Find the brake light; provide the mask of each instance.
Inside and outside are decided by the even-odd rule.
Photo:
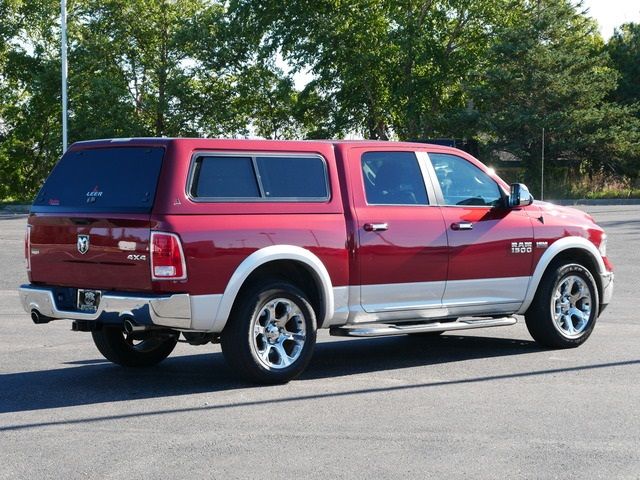
[[[153,280],[182,280],[187,278],[185,259],[181,243],[179,238],[176,234],[160,232],[151,232],[151,267]]]
[[[25,233],[24,250],[25,262],[27,271],[31,270],[30,258],[31,256],[31,225],[28,225]]]

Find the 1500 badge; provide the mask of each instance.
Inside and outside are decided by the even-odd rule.
[[[511,253],[531,253],[532,251],[532,242],[511,242]]]

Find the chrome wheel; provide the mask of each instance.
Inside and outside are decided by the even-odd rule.
[[[582,277],[575,275],[571,275],[564,278],[557,284],[552,298],[551,307],[551,312],[554,324],[561,334],[569,338],[575,338],[581,336],[587,327],[591,318],[592,304],[592,299],[589,287]]]
[[[252,350],[259,361],[267,368],[277,370],[286,368],[293,364],[300,356],[306,341],[306,326],[303,312],[292,300],[285,298],[276,298],[270,300],[261,307],[258,314],[253,317],[250,330]]]

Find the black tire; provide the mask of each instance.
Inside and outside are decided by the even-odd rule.
[[[264,384],[278,384],[285,383],[295,378],[305,370],[312,356],[316,340],[316,316],[304,293],[291,284],[280,281],[271,281],[249,287],[245,292],[241,292],[242,297],[233,310],[221,337],[221,347],[226,360],[233,370],[249,381]]]
[[[157,364],[169,356],[176,346],[179,335],[165,332],[147,332],[134,336],[125,334],[120,327],[105,327],[100,330],[93,331],[92,335],[95,345],[103,356],[108,360],[116,364],[127,367],[149,367]]]
[[[553,348],[574,348],[585,342],[592,332],[599,314],[599,301],[598,290],[593,275],[584,266],[577,264],[556,264],[550,266],[541,281],[533,301],[525,315],[526,325],[531,335],[537,343],[543,346]]]

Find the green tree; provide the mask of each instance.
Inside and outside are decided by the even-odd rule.
[[[0,25],[1,44],[0,49],[0,197],[29,198],[49,171],[60,153],[61,135],[59,125],[61,112],[59,83],[60,75],[58,32],[55,26],[55,20],[59,14],[59,3],[40,1],[36,2],[6,1],[0,7],[3,21]]]
[[[613,98],[618,102],[629,105],[633,104],[640,103],[640,24],[636,23],[627,23],[617,29],[607,45],[607,50],[612,60],[615,67],[621,76]]]
[[[323,111],[332,115],[332,123],[319,130],[338,135],[348,131],[361,131],[367,138],[386,139],[393,135],[403,139],[431,137],[435,135],[465,135],[473,128],[465,119],[469,98],[464,83],[481,69],[494,24],[502,21],[504,0],[406,0],[402,2],[383,0],[317,1],[295,0],[285,3],[273,0],[236,0],[231,2],[230,11],[231,22],[241,39],[249,39],[250,48],[262,47],[271,53],[278,52],[297,69],[308,69],[315,77],[301,97],[315,100],[309,106],[310,111]]]
[[[607,96],[616,88],[617,72],[610,67],[603,43],[592,20],[579,13],[569,0],[516,0],[509,10],[510,21],[497,29],[494,43],[488,59],[489,65],[472,89],[477,106],[485,142],[490,150],[505,150],[523,160],[527,173],[527,181],[538,187],[542,129],[546,132],[546,156],[552,166],[562,160],[586,174],[604,169],[615,171],[638,152],[632,140],[638,137],[638,131],[629,110],[607,101]]]
[[[224,71],[219,50],[201,51],[198,47],[204,23],[210,36],[216,37],[224,12],[222,5],[204,0],[134,0],[70,0],[68,4],[69,62],[69,141],[124,136],[227,135],[246,130],[247,114],[233,110],[234,76]],[[10,0],[0,4],[0,12],[7,20],[0,25],[0,124],[0,197],[31,198],[61,154],[60,57],[59,2],[51,0],[18,1]],[[203,68],[205,57],[211,65],[218,62],[219,70]]]

